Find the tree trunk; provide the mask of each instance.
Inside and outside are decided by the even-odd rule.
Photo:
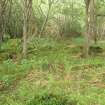
[[[49,17],[50,9],[52,8],[49,7],[47,15],[43,24],[39,35],[41,35],[39,37],[42,35],[47,23]]]
[[[29,35],[30,34],[32,34],[28,32],[30,32],[30,19],[32,12],[32,0],[23,0],[23,49],[22,53],[24,58],[26,58],[27,54],[27,39]]]
[[[52,0],[48,0],[49,5],[47,15],[43,24],[41,28],[41,30],[39,36],[40,37],[43,33],[46,27],[48,21],[51,8],[54,2],[54,0],[50,1]]]
[[[95,9],[94,6],[94,0],[85,0],[86,10],[86,26],[85,39],[86,41],[84,50],[84,54],[87,58],[89,55],[89,50],[91,43],[92,37],[94,37],[95,32],[95,28],[94,30],[95,27],[94,24],[95,26],[94,21],[95,21],[94,16],[95,16],[94,13],[95,12],[94,9]]]
[[[5,33],[5,15],[6,9],[8,2],[8,0],[1,0],[0,3],[0,46],[1,48],[1,44],[3,40],[3,37]]]

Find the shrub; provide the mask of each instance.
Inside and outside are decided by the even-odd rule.
[[[33,99],[27,104],[30,105],[77,105],[77,100],[71,100],[66,96],[59,95],[55,94],[51,94],[45,93],[42,95],[37,95],[33,98],[35,99]]]

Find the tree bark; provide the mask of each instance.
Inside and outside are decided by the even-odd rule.
[[[41,28],[41,30],[39,36],[40,37],[43,33],[46,27],[47,23],[49,19],[50,11],[52,6],[54,2],[54,0],[48,0],[48,4],[49,4],[47,15]]]
[[[23,0],[23,49],[22,53],[24,58],[26,58],[27,54],[27,40],[29,33],[30,29],[29,31],[30,26],[29,28],[30,23],[30,19],[32,12],[32,0]],[[31,33],[30,32],[30,34],[31,34]]]
[[[5,27],[4,28],[5,25],[5,14],[6,8],[8,1],[6,0],[1,0],[0,3],[0,40],[2,43],[4,33],[5,29],[4,31]]]
[[[95,13],[94,8],[95,10],[94,5],[94,0],[85,0],[86,10],[85,9],[86,13],[86,26],[85,39],[86,41],[84,50],[84,54],[87,58],[89,55],[89,50],[91,43],[92,37],[94,37],[95,31],[95,23],[94,25],[95,20],[94,15],[95,17],[94,13],[95,15],[94,11]]]

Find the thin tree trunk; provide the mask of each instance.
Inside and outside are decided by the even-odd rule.
[[[39,34],[39,37],[41,37],[42,33],[43,35],[44,30],[46,27],[48,21],[51,8],[53,4],[53,2],[54,0],[51,1],[49,0],[49,6],[48,10],[47,15],[43,24],[41,28],[41,30]]]
[[[95,32],[94,27],[95,27],[94,24],[95,26],[94,21],[94,0],[85,0],[86,8],[86,28],[85,37],[86,41],[84,49],[84,54],[87,58],[89,55],[89,50],[91,43],[92,37],[93,37],[95,33],[94,30]]]
[[[24,58],[26,58],[27,54],[27,39],[29,34],[32,34],[28,32],[30,32],[30,22],[32,11],[32,0],[24,0],[23,3],[23,49],[22,53]]]
[[[43,24],[40,32],[40,37],[42,35],[44,30],[46,27],[47,22],[49,17],[50,9],[50,7],[47,14],[47,15]]]
[[[23,57],[26,57],[27,53],[27,23],[26,19],[24,19],[23,32],[23,50],[22,54],[23,52]]]
[[[3,37],[5,33],[5,13],[8,2],[8,0],[1,0],[0,3],[0,47],[3,40]]]

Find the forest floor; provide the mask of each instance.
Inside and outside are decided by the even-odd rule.
[[[1,48],[0,55],[0,105],[105,105],[105,50],[105,42],[101,41],[96,45],[103,48],[103,52],[99,53],[92,53],[91,57],[85,58],[81,57],[82,47],[85,41],[81,38],[76,38],[61,40],[55,40],[47,38],[36,38],[28,44],[28,54],[27,59],[21,59],[21,43],[20,39],[12,39],[3,43]]]

